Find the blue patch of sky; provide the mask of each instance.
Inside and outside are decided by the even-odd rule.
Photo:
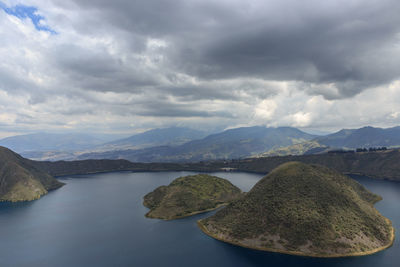
[[[32,22],[37,30],[40,31],[46,31],[51,33],[52,34],[56,34],[56,31],[47,26],[42,24],[41,22],[46,21],[44,17],[38,14],[38,10],[37,8],[32,6],[18,5],[11,7],[6,6],[5,4],[0,1],[0,9],[2,9],[8,14],[16,17],[20,19],[24,19],[29,18]]]

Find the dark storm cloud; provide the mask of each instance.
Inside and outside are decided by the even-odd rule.
[[[345,4],[336,6],[333,12],[323,3],[327,1],[321,1],[312,6],[313,10],[307,10],[295,4],[286,6],[287,10],[277,10],[282,13],[271,18],[266,13],[265,20],[259,17],[248,22],[241,22],[226,26],[220,36],[205,41],[198,46],[194,42],[192,47],[183,46],[175,55],[180,67],[194,74],[204,78],[253,77],[276,80],[294,80],[319,84],[326,83],[334,83],[339,91],[339,97],[352,96],[369,87],[389,82],[394,79],[399,77],[400,60],[399,47],[400,17],[397,12],[400,8],[400,2],[361,2],[355,5]],[[191,52],[180,53],[186,49]]]
[[[263,1],[121,1],[75,0],[76,7],[93,12],[98,16],[96,20],[106,27],[112,26],[133,36],[143,36],[142,40],[149,38],[159,38],[169,41],[169,46],[165,53],[169,63],[169,68],[203,79],[225,79],[241,77],[245,78],[252,77],[268,80],[287,80],[318,84],[333,83],[338,90],[338,95],[324,94],[324,90],[315,88],[309,92],[313,94],[322,94],[328,98],[338,98],[352,96],[369,87],[387,83],[399,77],[400,61],[399,43],[400,21],[400,1],[394,1]]]

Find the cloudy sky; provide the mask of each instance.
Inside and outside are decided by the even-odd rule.
[[[0,137],[20,133],[44,131],[60,132],[77,131],[82,132],[133,133],[156,127],[166,127],[174,125],[213,130],[252,125],[288,126],[325,131],[369,125],[381,127],[400,126],[400,0],[337,0],[333,1],[307,0],[147,0],[139,1],[117,0],[38,0],[14,1],[0,0]]]

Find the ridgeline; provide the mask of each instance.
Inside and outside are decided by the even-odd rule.
[[[56,189],[65,184],[58,181],[48,174],[39,170],[32,165],[30,160],[25,159],[17,154],[6,148],[0,146],[0,201],[9,201],[13,202],[22,201],[28,201],[40,198],[42,195],[47,194],[48,191]]]
[[[315,155],[287,156],[282,156],[255,158],[232,160],[222,160],[208,161],[193,163],[135,163],[124,160],[94,160],[72,161],[58,161],[54,162],[44,161],[30,161],[30,164],[43,171],[53,176],[75,175],[119,171],[181,171],[214,172],[224,170],[263,173],[268,173],[281,164],[292,161],[297,161],[309,164],[319,164],[333,169],[341,173],[363,175],[375,178],[400,181],[400,150],[388,150],[386,151],[379,151],[355,153],[330,153]]]

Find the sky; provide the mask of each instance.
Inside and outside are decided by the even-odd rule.
[[[100,0],[0,0],[0,137],[33,132],[74,132],[131,134],[149,129],[176,126],[212,131],[245,126],[262,125],[270,127],[291,126],[310,131],[332,131],[344,128],[358,128],[364,126],[387,127],[400,126],[400,0],[303,0],[148,0],[144,1]]]

